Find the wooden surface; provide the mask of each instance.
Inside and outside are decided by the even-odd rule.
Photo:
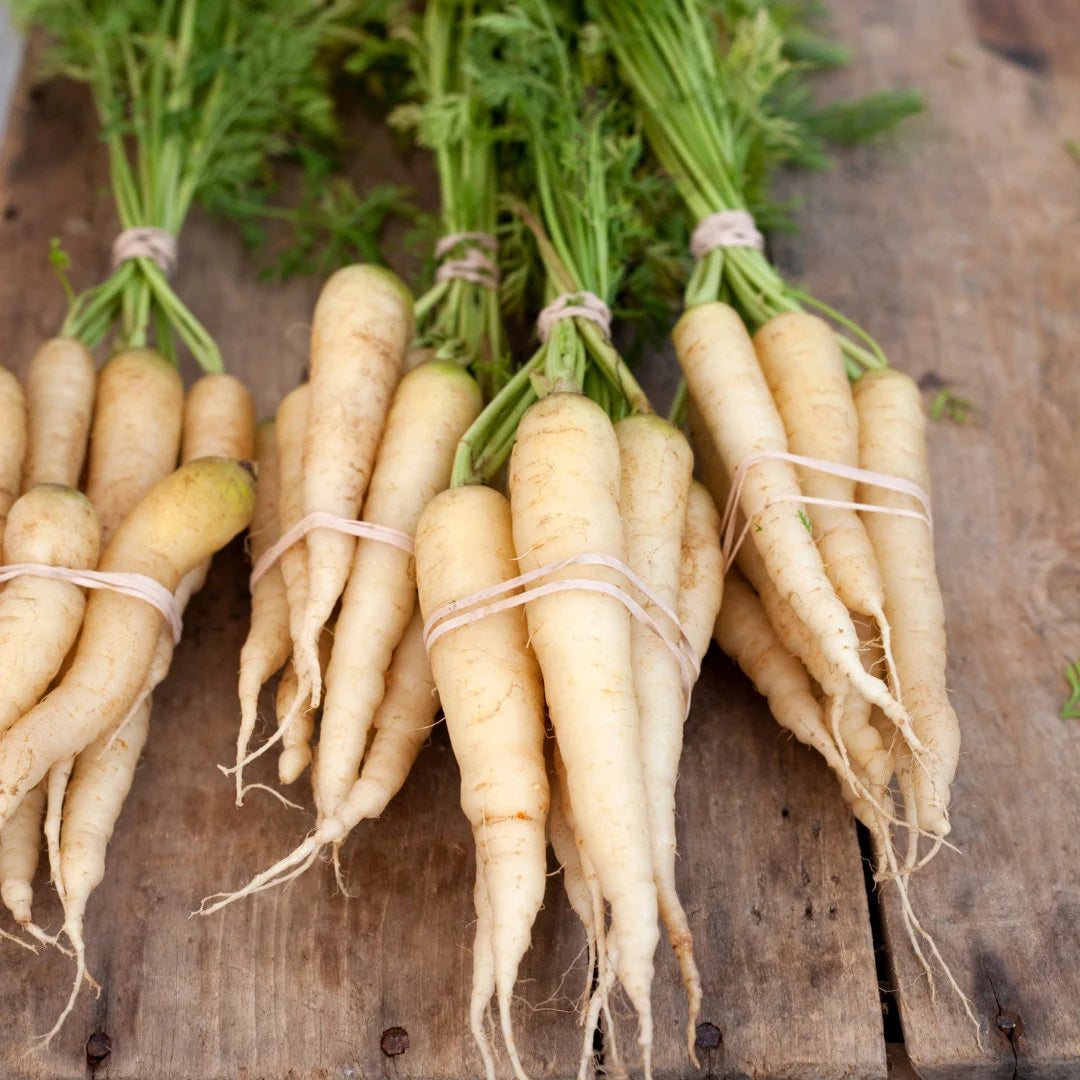
[[[885,889],[885,927],[908,1055],[924,1080],[1080,1077],[1080,726],[1057,719],[1065,691],[1063,665],[1080,654],[1080,530],[1074,485],[1080,400],[1080,166],[1063,151],[1062,140],[1080,134],[1080,8],[1066,0],[973,0],[966,4],[925,0],[904,5],[836,3],[837,26],[861,57],[830,89],[853,94],[900,84],[924,90],[929,110],[900,140],[852,155],[830,177],[800,184],[802,234],[780,245],[781,262],[821,295],[873,330],[894,363],[920,378],[948,381],[977,407],[974,422],[964,427],[939,423],[930,431],[937,553],[949,625],[949,682],[963,729],[962,755],[954,793],[952,838],[965,854],[944,853],[913,885],[913,900],[984,1024],[983,1045],[946,990],[933,1005],[905,942],[893,895]]]
[[[830,174],[796,179],[802,233],[777,241],[776,255],[791,275],[872,328],[899,367],[948,381],[978,406],[974,424],[931,428],[938,554],[950,625],[950,681],[966,739],[955,795],[954,838],[965,855],[945,854],[918,879],[914,900],[984,1022],[983,1048],[945,993],[931,1005],[884,891],[884,930],[911,1063],[922,1078],[1080,1076],[1080,789],[1080,727],[1057,720],[1063,663],[1080,651],[1080,533],[1075,512],[1075,426],[1080,413],[1080,261],[1080,168],[1061,149],[1062,138],[1080,136],[1080,17],[1067,0],[916,0],[903,5],[833,0],[837,29],[861,54],[851,70],[832,77],[832,91],[859,92],[902,83],[925,90],[930,112],[885,146],[848,153]],[[207,920],[186,917],[205,893],[243,881],[305,835],[312,818],[254,795],[239,812],[214,764],[228,759],[236,725],[235,670],[247,612],[242,557],[236,545],[216,561],[208,588],[193,603],[171,676],[156,696],[152,738],[110,850],[108,876],[88,909],[89,965],[104,986],[99,1001],[85,994],[56,1044],[40,1058],[21,1058],[28,1037],[48,1028],[66,993],[72,969],[60,956],[25,957],[6,946],[0,1005],[9,1023],[0,1076],[84,1077],[88,1037],[106,1032],[113,1050],[94,1072],[115,1079],[428,1077],[460,1080],[480,1074],[466,1024],[473,861],[468,827],[456,804],[457,768],[441,731],[384,819],[361,827],[345,851],[353,899],[337,896],[326,868]],[[695,699],[680,783],[680,885],[695,934],[704,984],[702,1075],[787,1079],[884,1078],[886,1054],[859,844],[829,775],[813,756],[781,735],[740,676],[712,655]],[[114,224],[91,109],[79,88],[23,76],[0,166],[0,361],[19,370],[60,323],[64,301],[44,258],[49,237],[62,236],[80,286],[104,275]],[[232,234],[195,215],[182,241],[178,290],[220,340],[228,366],[251,383],[263,416],[301,376],[317,283],[261,286]],[[569,1008],[583,982],[579,934],[554,877],[519,989],[518,1038],[537,1080],[573,1075],[580,1036]],[[682,1052],[683,1007],[673,960],[658,952],[656,1068],[662,1078],[692,1075]],[[402,160],[383,138],[354,169],[364,180],[415,178],[431,194],[422,159]],[[380,1044],[392,1026],[408,1032],[408,1050],[391,1058]],[[55,926],[59,910],[40,881],[41,918]],[[633,1025],[623,1025],[621,1046],[633,1052]]]

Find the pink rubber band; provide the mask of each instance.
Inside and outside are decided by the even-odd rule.
[[[559,320],[572,317],[587,319],[600,327],[606,337],[610,337],[612,317],[611,310],[603,300],[595,294],[586,289],[562,294],[540,311],[536,323],[537,332],[541,342],[546,342],[552,327]]]
[[[174,645],[178,644],[182,635],[182,617],[174,596],[166,587],[152,577],[135,573],[80,570],[35,563],[20,563],[0,567],[0,583],[22,576],[29,576],[66,581],[83,588],[96,589],[106,589],[147,603],[154,607],[162,614],[172,631]]]
[[[713,250],[719,248],[744,247],[760,250],[764,249],[764,238],[756,226],[753,216],[745,210],[725,210],[710,215],[702,219],[692,232],[690,244],[691,253],[695,260],[700,260]]]
[[[748,532],[753,519],[747,520],[737,538],[735,532],[739,501],[749,470],[755,465],[767,460],[783,460],[810,469],[905,494],[916,499],[924,507],[922,511],[792,494],[785,494],[769,500],[754,514],[755,518],[771,506],[786,502],[830,506],[864,512],[877,512],[913,518],[924,522],[933,534],[933,523],[929,497],[920,486],[906,479],[842,464],[812,458],[783,451],[762,451],[747,456],[740,461],[733,474],[731,487],[721,522],[722,546],[724,573],[728,572]]]
[[[301,519],[264,553],[255,565],[249,579],[249,589],[253,591],[258,582],[277,561],[283,553],[314,529],[319,528],[328,528],[360,538],[371,539],[397,547],[412,556],[414,552],[413,538],[401,531],[374,523],[342,518],[334,514],[322,511],[314,511]]]
[[[683,694],[688,715],[691,691],[700,673],[700,666],[694,649],[675,612],[626,565],[616,558],[599,553],[583,553],[554,563],[545,565],[443,605],[425,621],[424,644],[429,653],[434,644],[446,634],[499,612],[523,605],[532,599],[563,591],[590,591],[607,595],[622,604],[632,616],[658,636],[679,662]],[[603,566],[617,571],[663,614],[680,635],[677,643],[670,641],[654,618],[622,588],[603,580],[574,578],[534,585],[541,578],[573,565]],[[523,585],[522,591],[512,596],[504,596]]]

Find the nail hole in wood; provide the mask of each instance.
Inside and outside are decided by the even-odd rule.
[[[86,1044],[86,1057],[89,1064],[94,1067],[111,1054],[111,1039],[105,1032],[98,1032],[91,1035]]]
[[[409,1046],[409,1037],[405,1028],[398,1026],[387,1028],[382,1034],[380,1044],[383,1053],[390,1057],[398,1056],[405,1053]]]
[[[710,1022],[705,1021],[697,1023],[695,1039],[696,1048],[702,1050],[715,1050],[722,1044],[722,1034],[719,1028]]]
[[[1001,1011],[995,1019],[995,1025],[1011,1042],[1020,1034],[1022,1029],[1019,1017],[1014,1013],[1007,1011]]]

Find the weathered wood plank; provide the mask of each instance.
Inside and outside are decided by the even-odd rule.
[[[72,966],[56,953],[27,959],[8,947],[0,996],[9,1031],[0,1054],[0,1075],[79,1078],[86,1073],[85,1043],[92,1032],[108,1033],[113,1051],[97,1071],[119,1080],[184,1080],[207,1077],[383,1077],[459,1080],[482,1073],[466,1024],[471,965],[473,853],[469,827],[458,807],[458,774],[444,732],[435,732],[405,790],[382,820],[361,826],[343,853],[345,870],[356,899],[338,896],[325,866],[286,889],[271,891],[207,920],[187,917],[206,893],[239,885],[304,838],[312,814],[287,810],[256,791],[241,812],[233,809],[230,785],[214,766],[231,758],[237,720],[234,677],[247,617],[246,572],[238,543],[216,560],[207,589],[193,602],[170,678],[155,696],[153,732],[110,849],[106,879],[91,901],[87,921],[89,966],[104,986],[100,1000],[85,992],[65,1029],[46,1054],[23,1060],[29,1038],[48,1029],[67,995]],[[73,257],[75,284],[86,285],[104,274],[115,224],[104,190],[107,177],[88,100],[79,88],[57,80],[40,85],[23,76],[0,169],[0,332],[4,363],[21,371],[39,342],[56,331],[64,312],[64,299],[45,258],[49,237],[58,234]],[[302,374],[317,281],[274,287],[256,284],[254,267],[230,233],[195,215],[182,241],[178,290],[219,338],[229,367],[252,385],[261,415],[268,415]],[[586,978],[578,957],[582,936],[555,880],[536,929],[537,946],[524,966],[514,1018],[526,1066],[538,1077],[567,1073],[577,1060],[580,1037],[572,1012],[559,993],[574,994]],[[373,156],[383,163],[379,179],[400,180],[409,172],[424,186],[423,165],[388,153],[390,139],[381,134]],[[380,1043],[391,1026],[407,1031],[408,1050],[391,1058]],[[40,918],[56,927],[60,910],[39,876]],[[251,780],[272,781],[273,754],[252,768]]]
[[[1048,0],[971,0],[966,4],[920,0],[906,4],[833,4],[838,29],[861,53],[855,67],[835,77],[831,89],[852,94],[904,83],[925,90],[929,112],[891,146],[860,150],[824,177],[799,181],[801,235],[780,241],[781,258],[810,287],[871,328],[895,363],[917,377],[948,380],[977,406],[974,423],[930,428],[937,548],[950,636],[950,684],[965,736],[951,815],[961,856],[945,852],[914,883],[913,900],[984,1024],[983,1049],[946,988],[933,1004],[906,943],[891,890],[885,890],[885,922],[908,1054],[923,1080],[1006,1077],[1057,1078],[1080,1076],[1080,870],[1080,728],[1056,716],[1065,690],[1061,668],[1080,651],[1080,546],[1074,490],[1080,375],[1075,345],[1080,335],[1079,172],[1060,144],[1080,131],[1080,16],[1075,5]]]

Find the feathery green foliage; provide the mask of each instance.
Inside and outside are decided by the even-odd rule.
[[[544,302],[589,291],[612,309],[621,295],[630,310],[639,307],[627,298],[628,270],[656,240],[648,209],[650,194],[660,199],[659,180],[641,169],[643,142],[627,104],[608,93],[603,53],[592,46],[590,27],[575,25],[564,12],[540,0],[520,0],[478,18],[477,45],[471,56],[473,84],[479,96],[502,117],[501,137],[510,158],[504,182],[511,189],[513,213],[532,231],[544,277]],[[596,323],[577,317],[555,321],[546,339],[464,437],[454,469],[454,484],[483,481],[499,469],[509,452],[520,416],[538,396],[557,388],[586,392],[615,418],[651,407],[609,338]]]
[[[194,200],[214,207],[245,196],[264,179],[268,158],[288,152],[299,138],[328,139],[336,133],[328,73],[319,61],[325,47],[348,41],[353,10],[345,0],[15,0],[12,11],[22,27],[44,29],[51,43],[46,58],[49,68],[90,85],[109,154],[113,194],[122,229],[151,225],[177,237]],[[62,331],[92,347],[112,333],[116,346],[148,345],[152,333],[158,350],[175,360],[177,339],[184,342],[205,371],[222,369],[218,345],[172,289],[163,272],[149,257],[122,262],[107,280],[75,297]]]
[[[498,198],[495,150],[496,136],[494,116],[476,92],[467,62],[478,9],[473,0],[429,0],[421,17],[395,27],[396,37],[406,44],[413,77],[410,103],[396,108],[389,119],[392,126],[412,131],[417,142],[432,152],[439,183],[441,208],[437,228],[438,236],[483,233],[498,241]],[[436,358],[469,366],[489,397],[505,383],[511,366],[501,317],[499,291],[480,282],[453,277],[434,281],[416,303],[417,345],[434,348]],[[497,253],[485,249],[481,241],[461,240],[444,255],[460,261],[472,249],[493,262]],[[433,274],[437,260],[432,256],[427,263],[427,272]]]
[[[805,31],[808,5],[737,0],[591,0],[590,7],[617,59],[620,72],[633,92],[652,151],[673,179],[694,221],[723,210],[749,210],[762,228],[783,224],[787,214],[769,197],[769,180],[783,165],[822,167],[827,164],[826,141],[858,142],[876,135],[922,107],[917,94],[878,94],[858,102],[843,102],[816,109],[803,76],[813,67],[843,61],[843,54],[823,48],[824,40]],[[869,336],[834,310],[786,282],[758,249],[738,247],[711,251],[695,267],[684,295],[688,306],[719,298],[734,304],[753,329],[778,313],[808,305],[822,311],[848,333],[840,336],[850,373],[856,377],[863,369],[884,366],[885,356]]]

